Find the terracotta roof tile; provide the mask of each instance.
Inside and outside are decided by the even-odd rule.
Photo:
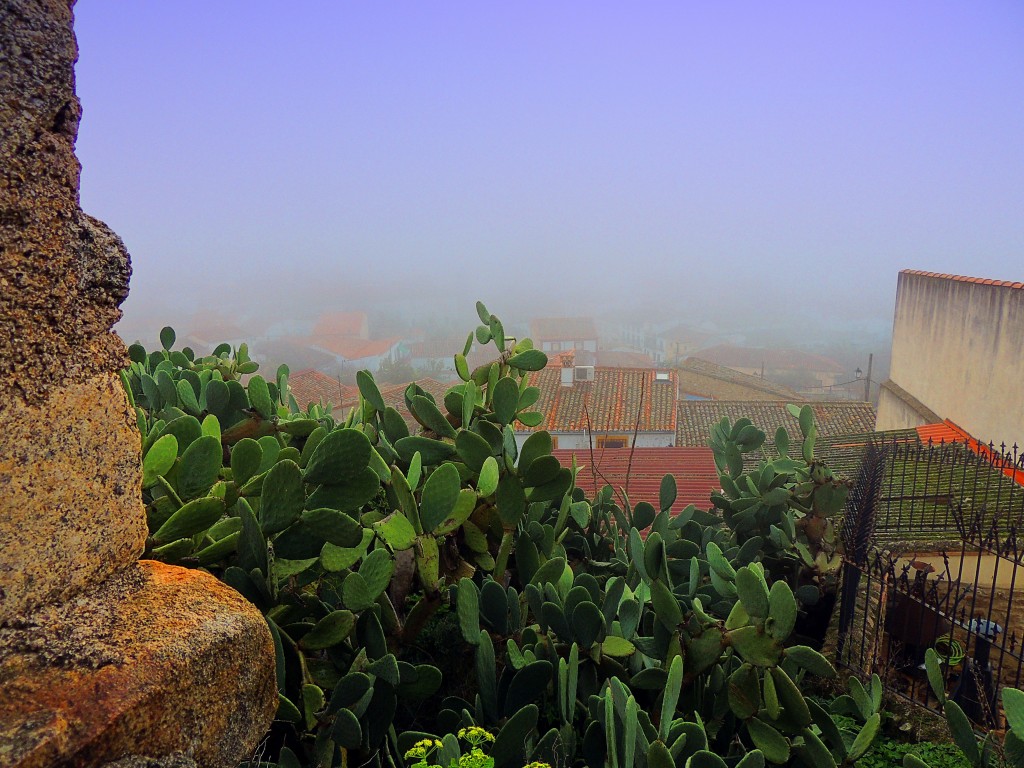
[[[305,409],[312,403],[317,403],[323,405],[329,403],[336,407],[343,407],[346,402],[352,399],[356,390],[352,387],[343,385],[335,378],[316,370],[306,369],[289,375],[289,385],[299,407]]]
[[[942,422],[920,426],[916,428],[917,435],[922,442],[927,444],[954,443],[962,443],[967,445],[975,454],[988,457],[994,456],[999,457],[999,448],[994,452],[992,446],[981,443],[953,421],[947,419]],[[1017,469],[1011,460],[1002,469],[1003,473],[1020,485],[1024,485],[1024,470]]]
[[[752,348],[723,344],[701,350],[698,355],[701,359],[725,366],[737,368],[758,368],[763,365],[770,368],[777,369],[823,371],[841,373],[844,369],[840,363],[824,356],[800,350],[768,348]]]
[[[720,482],[710,448],[637,448],[633,451],[617,449],[595,450],[592,455],[589,450],[560,449],[553,452],[563,466],[571,466],[573,454],[581,468],[576,481],[589,498],[606,485],[611,485],[618,495],[621,490],[627,491],[631,505],[645,500],[658,508],[660,484],[665,474],[673,474],[677,484],[677,498],[671,509],[676,514],[691,503],[702,509],[711,509],[710,493],[720,490]]]
[[[307,344],[315,348],[327,351],[348,360],[353,361],[384,355],[401,340],[397,338],[371,340],[349,337],[321,336],[314,335],[306,340]]]
[[[1024,282],[1014,282],[1001,280],[987,279],[966,276],[906,269],[899,272],[902,274],[951,280],[960,282],[964,282],[1017,289],[1024,289]]]
[[[773,443],[775,433],[780,426],[786,427],[792,439],[800,435],[798,420],[789,413],[786,401],[680,401],[678,405],[678,417],[675,442],[679,446],[706,446],[712,426],[726,416],[732,422],[743,417],[750,418],[754,424],[767,434],[769,443]],[[871,432],[875,423],[875,411],[871,403],[844,401],[813,401],[806,403],[813,408],[818,435],[822,438]],[[805,404],[797,401],[796,405],[801,406]]]
[[[774,383],[760,377],[742,373],[732,368],[695,357],[689,357],[677,366],[679,370],[746,387],[774,395],[782,399],[798,400],[800,395],[792,389],[783,385]],[[693,393],[714,396],[713,392],[708,393]]]
[[[625,368],[595,368],[594,382],[578,381],[570,387],[561,385],[561,367],[548,367],[531,375],[528,383],[541,389],[541,395],[534,409],[546,415],[544,421],[536,428],[557,432],[576,432],[585,430],[589,418],[591,428],[596,431],[634,431],[639,413],[639,431],[675,431],[676,425],[677,376],[675,371],[662,372],[669,377],[663,381],[656,378],[659,372],[653,369]],[[532,431],[519,424],[518,431]]]

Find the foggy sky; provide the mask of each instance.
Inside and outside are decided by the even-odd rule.
[[[471,327],[477,297],[501,315],[526,302],[548,316],[618,305],[805,324],[891,323],[897,270],[909,268],[1018,280],[1024,275],[1024,9],[1020,2],[676,2],[654,3],[462,2],[410,3],[81,0],[76,9],[78,91],[85,107],[77,151],[83,164],[81,204],[123,236],[135,263],[127,316],[260,302],[269,315],[301,313],[313,306],[407,306],[459,311]]]

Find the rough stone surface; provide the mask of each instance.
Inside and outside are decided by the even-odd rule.
[[[0,413],[0,584],[0,626],[46,602],[63,599],[93,585],[137,560],[143,551],[147,530],[141,499],[141,474],[138,433],[119,378],[111,374],[102,374],[84,381],[62,385],[39,406],[18,402]]]
[[[275,672],[272,640],[262,615],[240,595],[203,572],[143,561],[106,581],[100,588],[62,604],[47,606],[17,624],[0,629],[0,765],[15,768],[95,766],[141,753],[161,757],[179,753],[205,768],[229,768],[252,751],[263,736],[276,709]]]
[[[7,768],[69,768],[123,761],[117,768],[231,768],[263,738],[277,705],[273,644],[263,616],[248,601],[206,573],[149,562],[135,563],[146,538],[146,521],[141,499],[140,441],[117,372],[127,361],[124,346],[110,330],[119,317],[130,274],[129,256],[117,235],[79,209],[79,166],[73,151],[81,110],[74,92],[75,41],[72,29],[72,0],[0,0],[0,766]]]
[[[163,758],[154,758],[133,756],[105,764],[102,768],[201,768],[195,761],[180,753]]]
[[[0,0],[0,412],[17,399],[41,404],[49,390],[67,381],[118,370],[125,359],[124,345],[110,330],[120,316],[119,306],[127,295],[130,263],[124,245],[105,225],[83,213],[79,206],[79,166],[74,149],[81,109],[74,91],[74,68],[77,52],[69,0]]]

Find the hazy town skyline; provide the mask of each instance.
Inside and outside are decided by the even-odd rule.
[[[135,272],[125,318],[164,313],[170,323],[204,306],[290,317],[321,307],[392,307],[472,318],[472,302],[479,297],[500,314],[595,314],[617,307],[729,323],[794,324],[798,329],[883,328],[891,324],[897,272],[903,267],[1014,280],[1022,277],[1024,173],[1024,8],[1011,2],[820,5],[813,3],[480,4],[208,3],[81,2],[75,9],[80,52],[76,78],[84,112],[79,141],[83,207],[119,232],[132,254]]]

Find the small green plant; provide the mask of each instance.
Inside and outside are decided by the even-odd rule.
[[[1008,687],[1002,689],[1001,698],[1008,728],[1001,744],[991,732],[979,740],[964,710],[954,701],[947,699],[940,658],[933,647],[926,651],[925,661],[930,686],[942,707],[954,742],[971,768],[1024,768],[1024,741],[1021,737],[1024,732],[1024,691]],[[935,764],[926,761],[920,754],[908,753],[903,758],[903,768],[938,768]]]

